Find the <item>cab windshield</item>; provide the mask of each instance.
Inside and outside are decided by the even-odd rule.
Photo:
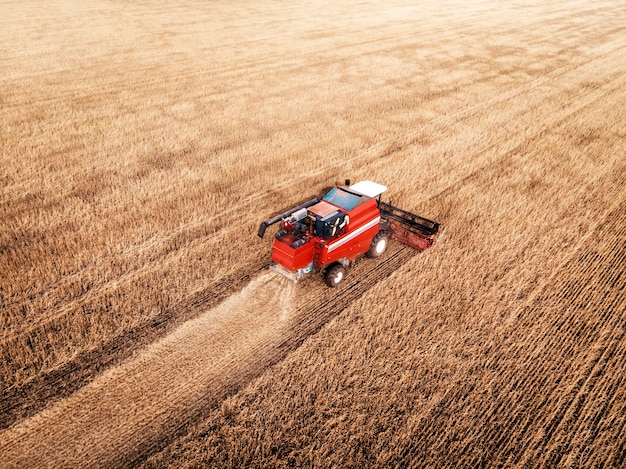
[[[330,190],[329,193],[322,199],[334,205],[342,208],[348,211],[352,210],[363,202],[364,196],[361,196],[353,194],[336,187]]]

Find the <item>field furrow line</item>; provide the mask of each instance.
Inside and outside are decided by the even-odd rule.
[[[541,426],[543,410],[551,407],[554,403],[554,395],[560,394],[560,384],[558,380],[552,383],[547,383],[536,380],[535,376],[550,376],[554,371],[552,367],[554,363],[560,363],[559,375],[566,376],[578,373],[568,364],[576,355],[576,351],[588,343],[590,348],[598,340],[596,326],[613,331],[602,351],[593,358],[584,376],[577,380],[577,385],[568,392],[568,398],[546,428],[546,434],[536,442],[536,451],[544,447],[546,443],[557,430],[576,403],[589,394],[589,387],[592,383],[593,377],[599,375],[598,367],[606,363],[604,357],[610,356],[622,340],[624,332],[624,318],[616,317],[614,313],[624,307],[626,300],[613,292],[613,299],[604,294],[596,308],[601,314],[595,322],[585,329],[586,333],[581,336],[579,326],[572,323],[576,313],[585,309],[589,297],[586,291],[580,290],[573,294],[557,290],[556,294],[546,295],[546,291],[557,288],[553,282],[547,280],[539,293],[546,298],[541,301],[531,301],[538,310],[544,304],[563,303],[568,305],[569,314],[560,314],[554,322],[552,330],[561,331],[555,335],[561,339],[557,341],[552,338],[542,337],[540,341],[547,342],[552,351],[558,353],[558,358],[551,354],[551,360],[541,363],[529,363],[525,373],[520,373],[525,379],[502,379],[510,385],[501,389],[502,396],[509,395],[522,388],[526,397],[538,394],[546,396],[534,407],[533,417],[528,417],[525,424],[521,429],[512,423],[492,434],[493,448],[509,448],[533,427]],[[581,276],[580,283],[585,284],[591,281],[599,283],[598,287],[603,288],[602,280],[609,271],[616,278],[621,277],[621,265],[618,260],[624,256],[622,237],[613,235],[610,239],[612,243],[603,245],[602,252],[609,253],[608,257],[589,259],[576,259],[576,255],[586,245],[582,242],[554,272],[554,277],[558,276],[559,272],[577,270],[578,265],[591,265],[592,269],[580,272]],[[618,203],[608,209],[604,218],[598,221],[595,227],[587,233],[587,237],[596,236],[603,226],[610,220],[620,228],[621,215],[626,211],[623,197]],[[493,417],[500,412],[485,414],[485,420],[493,422]],[[506,366],[500,366],[497,359],[488,366],[496,366],[506,370]],[[525,316],[532,322],[532,310],[526,310]],[[518,326],[524,331],[528,324]],[[574,298],[574,303],[566,298]]]
[[[557,371],[547,364],[561,362],[558,371],[561,376],[573,376],[578,372],[568,364],[575,356],[575,350],[584,347],[585,343],[593,344],[596,339],[595,330],[590,328],[586,338],[582,338],[573,331],[564,331],[561,335],[567,339],[558,343],[551,340],[549,346],[551,351],[558,351],[558,356],[551,354],[549,362],[537,363],[518,373],[528,378],[520,381],[511,376],[503,375],[502,382],[511,384],[500,388],[499,396],[511,396],[522,392],[523,399],[517,403],[518,415],[525,415],[525,424],[520,426],[517,419],[507,419],[507,424],[501,426],[492,424],[484,428],[490,428],[489,433],[483,436],[483,440],[491,442],[488,446],[489,450],[499,455],[498,459],[510,459],[512,454],[521,455],[514,447],[520,444],[533,428],[532,434],[537,434],[542,427],[547,431],[541,438],[536,441],[536,449],[543,448],[559,430],[568,415],[572,416],[572,410],[591,392],[589,387],[593,380],[601,371],[598,367],[604,363],[604,357],[611,355],[610,347],[615,347],[619,338],[623,336],[623,321],[620,335],[611,338],[603,353],[594,357],[583,377],[578,379],[574,388],[570,388],[564,398],[557,397],[563,392],[560,378],[551,383],[538,381],[529,377],[536,376],[549,376]],[[498,404],[492,405],[490,411],[483,414],[484,422],[498,422],[498,416],[511,412],[508,401],[500,400]],[[542,426],[544,411],[553,407],[555,401],[564,400],[558,407],[558,412],[546,426]],[[525,413],[525,407],[533,402],[532,396],[538,394],[546,396],[538,405],[534,404],[532,414]],[[620,330],[619,321],[612,324],[607,316],[599,322],[606,329]],[[612,304],[601,305],[610,309]],[[549,341],[544,336],[541,341]],[[480,462],[480,458],[474,462]]]
[[[607,365],[607,361],[616,350],[619,343],[618,341],[623,335],[623,330],[619,337],[611,337],[611,341],[608,346],[605,346],[599,356],[593,360],[583,376],[578,381],[576,387],[570,394],[568,399],[560,409],[556,416],[549,422],[545,428],[546,432],[542,440],[533,449],[538,453],[546,448],[546,441],[550,442],[562,427],[567,427],[579,419],[579,415],[580,408],[585,404],[585,400],[593,389],[593,380],[603,372]],[[549,450],[548,454],[542,458],[547,465],[554,466],[558,466],[564,454],[564,450],[558,442],[556,447]]]
[[[227,65],[202,71],[213,75],[219,75],[228,80],[233,81],[249,75],[251,69],[260,68],[266,71],[284,71],[286,66],[289,71],[308,69],[310,65],[302,65],[303,58],[324,54],[339,55],[336,53],[368,45],[367,52],[359,51],[349,54],[340,54],[342,58],[350,57],[354,58],[365,54],[375,54],[386,49],[384,47],[372,50],[372,45],[378,45],[384,42],[410,36],[408,32],[402,32],[384,35],[375,35],[376,31],[389,31],[389,24],[384,24],[368,28],[366,32],[361,28],[356,28],[350,32],[341,30],[341,37],[350,37],[353,41],[320,49],[318,45],[313,42],[305,49],[300,48],[295,56],[286,56],[283,50],[262,55],[256,54],[246,62],[240,61],[235,67],[229,61]],[[469,21],[465,24],[456,24],[452,27],[446,19],[433,22],[432,19],[428,24],[440,29],[433,29],[429,34],[437,34],[440,39],[446,39],[460,27],[474,32],[479,31],[479,26],[470,27],[466,26],[480,22]],[[294,33],[290,30],[284,33],[276,33],[269,35],[258,36],[251,39],[223,43],[219,43],[219,47],[227,47],[258,44],[274,39],[291,37]],[[54,73],[65,72],[64,68],[50,68],[48,69],[39,69],[31,75],[21,77],[22,79],[49,76]],[[156,87],[162,82],[153,74],[147,73],[142,82],[146,86]],[[414,24],[414,20],[402,20],[393,22],[393,29],[399,29]],[[313,62],[312,66],[336,63],[336,58],[332,57],[328,60]],[[198,72],[188,71],[177,76],[185,78],[196,76]],[[358,33],[367,33],[367,39],[354,40]],[[471,18],[478,19],[485,12],[476,12]],[[100,74],[90,75],[85,75],[85,79],[99,78]],[[111,84],[119,86],[124,85],[126,81],[120,80]],[[103,55],[95,55],[87,58],[101,59]],[[290,59],[290,63],[281,62],[279,58],[283,60]],[[149,50],[145,57],[152,57]],[[517,31],[521,27],[517,26],[512,31]],[[243,27],[238,22],[235,27]],[[19,58],[23,59],[24,55],[20,53]],[[70,98],[74,95],[68,95],[64,98]],[[558,14],[568,12],[563,10]],[[101,94],[108,93],[104,90]],[[155,70],[158,64],[154,64]],[[28,55],[29,51],[24,51]],[[115,52],[110,53],[114,56]]]
[[[513,148],[502,154],[495,159],[471,171],[442,190],[424,200],[423,204],[436,200],[447,195],[465,185],[469,181],[482,175],[486,170],[499,168],[502,171],[512,171],[511,158],[518,154],[523,147],[528,141],[536,140],[545,135],[552,129],[567,121],[577,114],[583,111],[595,102],[611,92],[621,88],[623,85],[624,78],[623,74],[618,73],[603,80],[602,83],[594,88],[594,93],[590,93],[581,91],[578,95],[584,98],[581,103],[577,104],[546,124],[542,123],[540,128],[530,135],[528,135]],[[479,156],[482,152],[494,149],[498,146],[497,141],[489,146],[474,154],[475,157]],[[606,88],[605,85],[616,82],[611,88]],[[437,180],[434,178],[425,184],[433,183]]]
[[[626,364],[623,352],[624,341],[622,332],[621,348],[622,354],[616,359],[610,356],[602,375],[595,377],[595,381],[589,391],[584,407],[580,409],[577,420],[570,422],[571,427],[568,433],[587,435],[584,439],[575,441],[564,441],[561,446],[562,454],[567,455],[567,459],[575,459],[580,465],[580,460],[584,452],[595,443],[595,441],[601,438],[600,428],[605,421],[616,415],[623,415],[623,412],[615,412],[611,409],[622,400],[616,401],[621,397],[619,391],[623,384],[623,380],[613,378],[620,375]]]
[[[481,384],[468,382],[464,387],[447,392],[435,407],[429,411],[431,425],[426,424],[420,428],[420,435],[430,435],[431,440],[443,446],[428,450],[435,454],[447,453],[442,449],[448,445],[455,448],[455,455],[466,454],[463,465],[482,467],[487,460],[519,462],[523,452],[516,446],[526,444],[530,431],[533,436],[543,427],[544,411],[553,408],[555,399],[560,399],[559,410],[548,429],[549,434],[556,432],[559,424],[577,402],[589,394],[594,377],[600,374],[599,368],[623,340],[626,319],[614,313],[624,309],[626,298],[614,293],[625,289],[621,260],[624,256],[624,234],[626,227],[623,222],[626,216],[626,193],[622,191],[616,202],[606,209],[604,213],[572,249],[568,251],[566,258],[555,268],[551,276],[539,284],[523,304],[519,306],[513,316],[519,318],[520,324],[506,324],[503,336],[515,338],[516,329],[522,332],[515,348],[499,354],[492,350],[484,353],[488,359],[477,369],[500,370],[495,380],[499,385],[496,400],[483,406],[480,417],[485,424],[477,428],[485,428],[480,436],[484,446],[480,455],[473,455],[474,439],[464,434],[450,433],[450,428],[440,426],[440,417],[461,408],[466,412],[475,406],[479,407],[483,394],[473,392],[476,385],[479,390]],[[584,284],[593,282],[613,292],[613,297],[601,294],[596,306],[599,316],[586,327],[582,336],[571,322],[577,312],[585,309],[589,296],[586,289],[579,290],[574,302],[569,301],[559,290],[559,284],[554,281],[564,271],[579,272],[578,282]],[[573,361],[577,351],[597,344],[597,327],[611,332],[581,379]],[[551,330],[562,330],[557,334],[537,336],[528,335],[543,309],[555,304],[568,304],[567,314],[557,307],[558,314],[546,318],[552,326]],[[598,249],[607,255],[591,259],[578,255],[588,244],[589,239],[602,239]],[[550,349],[550,360],[539,361],[534,357],[535,353],[547,354]],[[427,457],[413,449],[406,460]],[[535,441],[536,449],[545,447],[547,436]],[[571,387],[563,377],[577,377],[575,386]],[[525,349],[526,342],[532,342],[540,352]],[[515,406],[511,406],[508,396],[519,396]],[[468,446],[456,448],[454,441],[466,441]],[[507,418],[505,423],[498,423],[504,416],[512,413],[514,418]],[[609,277],[616,290],[604,283]],[[509,364],[512,356],[516,362],[516,367]],[[546,396],[539,401],[535,400],[537,395]],[[526,406],[533,406],[532,415]],[[563,397],[563,386],[568,393]],[[579,269],[588,265],[586,270]]]

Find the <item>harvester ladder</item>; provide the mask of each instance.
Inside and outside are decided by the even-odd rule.
[[[324,245],[320,242],[316,242],[313,251],[313,267],[317,269],[321,267],[321,256],[322,250]]]

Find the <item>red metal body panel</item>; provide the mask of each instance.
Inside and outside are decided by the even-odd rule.
[[[373,238],[379,230],[380,226],[380,212],[377,206],[375,198],[368,201],[348,212],[350,221],[344,233],[334,238],[324,240],[322,249],[319,258],[319,264],[318,268],[332,263],[343,258],[347,258],[353,262],[357,256],[363,254],[368,251]]]
[[[322,238],[318,236],[311,236],[310,240],[299,247],[295,248],[290,247],[297,238],[288,233],[279,239],[274,240],[272,255],[273,260],[287,269],[294,271],[306,267],[315,261],[315,268],[322,268],[340,259],[347,258],[352,262],[358,256],[368,251],[373,238],[380,229],[380,212],[375,199],[370,199],[350,211],[337,206],[335,210],[340,210],[348,214],[349,222],[344,231],[339,235],[329,238]],[[323,201],[324,209],[335,207],[328,202]]]
[[[297,239],[288,234],[279,240],[274,238],[274,241],[271,259],[277,263],[290,270],[295,270],[304,268],[310,264],[313,260],[314,241],[312,240],[297,248],[292,248],[291,244]]]

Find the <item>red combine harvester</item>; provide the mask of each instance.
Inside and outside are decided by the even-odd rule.
[[[345,185],[333,188],[321,199],[315,198],[286,212],[260,224],[258,236],[263,238],[267,227],[282,221],[282,227],[275,235],[271,259],[277,263],[270,267],[296,283],[304,274],[317,270],[322,272],[328,285],[335,288],[342,280],[346,270],[360,255],[365,254],[372,259],[382,255],[386,249],[389,238],[397,240],[420,251],[427,249],[436,243],[440,236],[440,224],[380,201],[381,195],[388,187],[371,181],[364,181],[351,185],[348,179]]]

